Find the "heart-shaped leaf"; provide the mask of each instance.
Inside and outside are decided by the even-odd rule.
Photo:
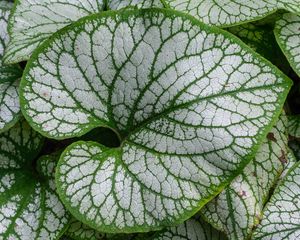
[[[284,14],[280,20],[276,22],[275,28],[274,32],[278,43],[286,56],[292,67],[299,76],[300,76],[300,16],[293,14]],[[300,6],[300,3],[297,4]]]
[[[0,135],[0,239],[26,240],[47,239],[57,239],[63,232],[67,226],[68,220],[68,215],[54,190],[49,177],[53,175],[54,167],[57,159],[52,156],[44,156],[38,160],[39,174],[36,174],[32,166],[42,143],[42,137],[31,129],[23,119],[8,131]]]
[[[96,127],[103,126],[111,128],[120,136],[121,144],[120,148],[107,148],[95,142],[78,142],[68,147],[61,157],[57,170],[57,183],[60,196],[73,215],[84,223],[100,231],[113,232],[126,232],[154,230],[184,221],[195,213],[221,190],[249,161],[278,116],[290,87],[290,81],[272,65],[256,54],[232,35],[215,28],[210,28],[190,17],[172,10],[148,9],[105,13],[85,18],[60,32],[42,46],[31,59],[24,74],[21,95],[23,111],[33,127],[47,136],[58,139],[79,136]]]
[[[162,0],[107,0],[107,7],[108,9],[112,9],[114,10],[119,9],[130,6],[134,6],[140,8],[144,8],[159,7],[163,8],[164,6],[161,1]]]
[[[210,225],[200,219],[191,218],[185,222],[178,226],[171,227],[167,229],[166,229],[150,238],[148,239],[155,240],[175,240],[180,239],[185,240],[183,239],[190,240],[225,240],[227,239],[225,235],[215,229]]]
[[[18,91],[19,79],[22,74],[20,67],[15,65],[4,65],[2,61],[4,50],[9,39],[7,31],[7,23],[12,3],[5,1],[1,1],[0,10],[0,133],[6,131],[16,123],[18,119],[20,110],[19,97]]]
[[[288,151],[287,128],[287,118],[283,114],[280,119],[270,133],[268,133],[267,137],[258,151],[253,161],[249,163],[241,174],[233,180],[229,186],[216,198],[205,206],[201,212],[211,224],[221,231],[226,233],[229,239],[248,239],[251,233],[253,228],[258,222],[262,214],[263,208],[269,194],[270,190],[275,184],[288,162],[287,155]]]
[[[229,26],[240,24],[245,22],[254,21],[262,18],[273,13],[278,9],[282,9],[293,12],[300,13],[300,0],[250,0],[246,1],[242,0],[237,0],[233,1],[227,0],[218,1],[206,0],[164,0],[171,8],[191,14],[205,23],[211,25],[215,25],[224,27]]]
[[[252,239],[257,240],[259,239],[264,240],[278,239],[291,240],[299,239],[300,233],[300,225],[299,221],[300,211],[300,184],[299,186],[300,178],[300,162],[297,162],[292,168],[281,183],[275,190],[273,195],[270,200],[267,204],[264,210],[264,215],[260,224],[255,231]]]

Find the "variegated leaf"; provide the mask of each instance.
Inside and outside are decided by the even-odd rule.
[[[162,0],[107,0],[107,7],[108,9],[112,9],[114,10],[119,9],[130,6],[134,6],[140,8],[144,8],[159,7],[163,8],[164,6],[161,1]]]
[[[231,240],[238,239],[248,239],[254,226],[259,222],[265,202],[268,198],[269,192],[276,182],[281,173],[288,162],[287,155],[288,151],[287,128],[287,118],[283,114],[280,119],[272,130],[268,134],[266,139],[258,151],[253,161],[251,161],[240,175],[216,198],[205,206],[202,213],[209,222],[218,229],[226,233]]]
[[[253,235],[252,240],[272,240],[276,239],[293,240],[299,239],[300,235],[300,226],[299,222],[300,214],[300,184],[299,186],[300,178],[300,162],[297,162],[291,169],[287,174],[284,179],[281,183],[275,190],[270,200],[267,204],[264,210],[264,214],[262,220],[260,224],[256,229]]]
[[[170,8],[185,12],[192,15],[205,23],[210,25],[214,25],[224,27],[235,25],[247,22],[253,21],[264,18],[266,16],[271,14],[280,9],[298,13],[300,12],[300,0],[234,0],[236,1],[228,0],[217,1],[207,0],[164,0]]]
[[[54,190],[49,185],[49,175],[53,173],[56,160],[49,156],[38,159],[39,173],[37,176],[33,167],[33,163],[40,149],[42,141],[42,137],[31,129],[23,119],[8,131],[0,135],[0,239],[27,240],[58,239],[61,235],[67,226],[68,220],[68,215],[65,209]]]
[[[184,221],[195,213],[221,190],[253,156],[256,150],[278,116],[290,87],[290,81],[277,69],[231,35],[215,28],[211,29],[195,19],[171,10],[148,9],[105,13],[88,17],[65,29],[44,44],[30,61],[22,81],[21,94],[23,111],[33,127],[47,136],[58,139],[80,136],[96,127],[105,126],[114,130],[121,139],[121,147],[109,149],[95,142],[78,142],[67,148],[60,159],[56,178],[60,196],[73,215],[84,223],[100,231],[117,233],[154,230]]]
[[[215,229],[210,225],[202,220],[193,218],[191,218],[185,222],[180,225],[168,228],[148,239],[155,240],[225,240],[227,239],[225,235]]]
[[[9,39],[7,29],[7,23],[12,3],[5,1],[1,1],[0,8],[0,133],[6,131],[16,123],[18,119],[20,110],[19,97],[18,91],[19,79],[21,76],[22,72],[19,66],[15,65],[4,65],[2,61],[4,50]]]
[[[275,26],[275,30],[274,30],[276,38],[283,52],[286,56],[292,67],[299,76],[300,76],[300,16],[293,14],[289,13],[291,14],[284,14],[281,19],[277,21]],[[300,6],[299,2],[298,5]]]

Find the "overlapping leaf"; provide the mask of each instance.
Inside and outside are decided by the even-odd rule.
[[[185,240],[183,239],[190,240],[225,240],[227,239],[225,235],[215,229],[210,225],[203,221],[199,219],[192,218],[178,226],[171,227],[155,235],[151,238],[149,240],[182,240],[180,239]]]
[[[7,24],[8,18],[12,4],[6,1],[1,1],[0,10],[0,133],[5,131],[14,125],[18,118],[20,110],[19,98],[18,91],[19,79],[21,75],[22,71],[19,67],[15,65],[9,66],[4,65],[2,61],[4,50],[9,39],[7,31]]]
[[[114,10],[123,8],[129,6],[136,6],[141,8],[154,7],[163,7],[159,0],[106,0],[108,1],[98,0],[46,0],[44,1],[18,0],[10,19],[10,28],[9,26],[11,40],[5,53],[4,59],[6,63],[13,63],[28,60],[34,50],[44,41],[57,31],[77,20],[85,16],[100,12],[107,8]]]
[[[28,60],[30,56],[37,46],[38,46],[55,32],[64,27],[84,16],[85,16],[102,11],[104,6],[102,0],[46,0],[44,1],[18,0],[11,15],[9,27],[10,37],[11,38],[6,50],[4,59],[6,63],[13,63]]]
[[[95,142],[79,142],[68,147],[61,157],[57,171],[57,183],[60,196],[73,215],[84,223],[100,231],[113,232],[128,232],[153,230],[181,222],[196,212],[223,188],[252,157],[257,147],[279,114],[290,86],[289,80],[275,68],[232,36],[217,29],[211,29],[194,19],[170,10],[150,9],[107,13],[86,18],[67,28],[43,45],[28,64],[22,83],[22,107],[27,118],[36,129],[47,136],[58,139],[79,136],[98,126],[109,126],[120,136],[122,143],[119,148],[109,149]]]
[[[300,115],[293,115],[295,116],[290,116],[288,117],[289,123],[289,135],[295,138],[296,138],[300,139]]]
[[[287,155],[288,151],[287,128],[287,117],[283,115],[272,130],[268,135],[256,155],[253,161],[251,161],[240,175],[216,198],[205,206],[202,212],[206,219],[220,230],[226,233],[230,239],[247,239],[251,233],[252,229],[259,222],[265,202],[268,198],[269,192],[276,182],[281,173],[288,162]]]
[[[266,24],[260,25],[263,23],[268,20],[265,20],[264,22],[260,21],[253,23],[248,23],[232,27],[227,29],[228,31],[232,33],[238,37],[255,51],[257,52],[270,61],[276,66],[286,73],[288,73],[290,69],[289,63],[287,61],[276,41],[273,31],[273,25],[264,23]]]
[[[101,233],[85,225],[79,221],[75,219],[72,219],[72,220],[69,227],[65,233],[65,235],[73,239],[78,240],[116,240],[120,239],[125,240],[136,239],[134,234],[109,234]],[[144,236],[143,239],[147,239],[147,236]]]
[[[251,21],[255,21],[275,12],[277,9],[282,9],[293,12],[300,13],[300,0],[250,0],[246,1],[242,0],[234,0],[236,1],[228,0],[217,1],[207,0],[164,0],[171,8],[191,14],[205,23],[211,25],[222,26],[222,27],[235,25]]]
[[[262,220],[260,224],[255,231],[253,235],[252,239],[256,240],[260,239],[265,240],[270,239],[279,239],[292,240],[299,239],[300,235],[300,226],[299,222],[300,214],[300,189],[299,185],[300,179],[300,163],[296,163],[286,176],[279,186],[275,190],[270,200],[267,204],[264,210],[264,214]]]
[[[38,160],[38,169],[39,173],[37,177],[32,166],[41,146],[42,137],[31,129],[23,119],[8,131],[0,135],[0,239],[26,240],[45,239],[58,239],[67,225],[68,220],[67,213],[57,195],[53,190],[53,185],[49,184],[49,176],[53,175],[53,171],[56,160],[52,156],[43,157]]]
[[[293,14],[289,13],[291,14],[284,14],[280,20],[276,22],[275,28],[274,32],[277,40],[280,46],[287,58],[293,68],[298,75],[300,76],[300,16]]]

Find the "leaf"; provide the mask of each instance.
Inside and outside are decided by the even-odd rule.
[[[234,179],[228,187],[224,190],[213,200],[205,206],[201,212],[208,221],[219,230],[226,233],[229,239],[248,239],[251,233],[253,228],[258,222],[262,214],[263,207],[268,198],[270,189],[275,185],[278,179],[288,162],[287,155],[288,151],[287,128],[287,119],[285,115],[282,115],[277,123],[268,134],[257,153],[253,161],[248,164],[241,174]]]
[[[75,219],[72,219],[72,220],[69,227],[65,233],[65,235],[73,239],[78,240],[118,240],[120,239],[125,240],[136,239],[134,234],[111,234],[101,233],[85,225],[79,221]],[[143,235],[144,240],[146,236]]]
[[[18,0],[16,3],[11,16],[9,30],[11,39],[8,45],[5,53],[4,60],[7,63],[14,63],[28,60],[34,50],[54,33],[64,27],[79,19],[80,18],[103,10],[103,0],[56,0],[33,1],[29,0]]]
[[[288,116],[289,124],[288,128],[289,132],[289,135],[295,138],[299,138],[300,140],[300,115],[291,115],[293,116]]]
[[[231,35],[218,29],[208,27],[190,17],[171,10],[148,9],[105,13],[85,18],[57,34],[39,49],[28,64],[22,81],[21,100],[24,113],[33,127],[48,137],[59,139],[80,136],[96,127],[105,126],[114,130],[120,137],[122,143],[119,148],[107,148],[95,142],[78,142],[68,147],[62,155],[58,165],[56,179],[59,193],[64,203],[74,216],[88,226],[104,232],[125,232],[148,231],[183,222],[194,214],[223,188],[248,162],[280,113],[290,86],[290,80],[275,68]]]
[[[239,0],[231,1],[225,0],[227,1],[195,0],[163,0],[168,4],[170,8],[185,12],[197,18],[205,23],[210,25],[214,25],[222,27],[226,27],[252,21],[255,21],[263,18],[271,14],[280,9],[298,13],[300,12],[300,0],[251,0],[247,1]]]
[[[16,65],[11,65],[7,66],[3,65],[2,60],[3,53],[6,45],[8,41],[7,24],[8,18],[12,4],[5,1],[1,1],[0,8],[0,133],[6,131],[16,123],[18,119],[20,110],[19,98],[18,91],[19,79],[22,74],[20,67]]]
[[[144,8],[159,7],[163,8],[164,6],[161,2],[161,0],[121,0],[123,1],[117,0],[107,0],[108,9],[114,9],[112,10],[120,9],[130,6],[135,6],[139,8]]]
[[[169,240],[180,239],[185,240],[183,239],[190,240],[223,240],[227,239],[225,235],[211,227],[212,226],[208,224],[202,220],[193,218],[191,219],[190,219],[178,226],[171,227],[157,234],[152,238],[149,239],[154,240]]]
[[[54,159],[50,156],[41,158],[38,161],[42,171],[37,177],[32,168],[33,163],[40,149],[43,138],[31,129],[23,119],[8,131],[0,135],[0,239],[28,240],[43,239],[58,239],[66,228],[68,221],[68,215],[65,210],[56,193],[49,186],[48,180],[49,172],[53,172],[55,164],[53,164]]]
[[[287,74],[289,74],[290,66],[278,45],[275,38],[273,31],[273,26],[267,25],[260,25],[262,21],[260,21],[253,23],[248,23],[232,27],[227,29],[228,31],[232,33],[238,37],[255,51],[260,54],[267,59],[277,66],[283,71]]]
[[[300,76],[300,16],[298,16],[294,14],[284,14],[281,19],[276,22],[274,33],[278,43],[281,48],[283,52],[286,56],[289,62],[296,73]]]
[[[264,215],[260,224],[255,231],[252,239],[278,239],[293,240],[298,239],[300,234],[299,229],[300,201],[300,190],[299,186],[300,168],[298,161],[293,167],[287,174],[283,181],[281,183],[275,190],[270,200],[267,204],[264,210]]]
[[[75,219],[72,219],[72,220],[69,227],[65,233],[65,235],[71,238],[71,239],[82,240],[87,240],[85,239],[92,240],[100,240],[105,239],[105,234],[103,233],[98,232],[95,230],[85,225],[79,221]]]

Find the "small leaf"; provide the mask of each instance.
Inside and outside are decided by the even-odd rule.
[[[183,239],[190,240],[225,240],[227,239],[225,235],[211,227],[212,226],[203,221],[199,219],[191,218],[193,219],[190,219],[178,226],[171,227],[162,231],[162,232],[155,235],[153,235],[155,236],[149,239],[154,240],[175,240],[180,239],[185,240]]]
[[[221,194],[205,206],[202,213],[211,224],[221,231],[226,233],[229,239],[247,239],[251,233],[253,228],[260,219],[264,205],[268,197],[270,189],[274,186],[288,162],[287,155],[288,151],[287,130],[287,118],[283,114],[280,119],[270,133],[268,133],[267,137],[258,151],[253,161],[250,162],[239,176],[235,178],[227,188],[221,192]]]
[[[208,27],[190,17],[171,10],[148,9],[105,13],[88,17],[65,29],[44,44],[31,59],[24,74],[21,90],[23,111],[33,127],[47,136],[59,139],[80,136],[96,127],[103,126],[111,128],[120,136],[121,144],[119,148],[107,148],[95,142],[78,142],[68,147],[62,155],[58,165],[56,179],[59,193],[64,203],[75,217],[96,230],[106,232],[124,232],[149,231],[182,222],[193,215],[222,189],[248,162],[280,113],[282,106],[290,87],[290,80],[275,68],[231,35],[218,29]]]
[[[255,231],[252,239],[256,240],[260,239],[265,240],[270,239],[279,239],[292,240],[299,239],[300,232],[299,229],[300,201],[300,188],[299,184],[300,180],[300,162],[297,162],[292,168],[281,183],[275,190],[270,200],[267,204],[264,210],[264,214],[262,220],[260,224]]]
[[[275,28],[274,32],[279,45],[286,56],[292,67],[296,73],[300,76],[300,17],[295,14],[284,14],[281,19],[276,22]]]
[[[12,4],[5,1],[1,1],[0,8],[0,133],[6,131],[16,123],[18,119],[20,111],[19,96],[18,91],[19,79],[22,74],[20,67],[16,65],[9,65],[7,66],[2,63],[2,58],[4,50],[9,39],[7,31],[7,23],[10,11]]]
[[[40,149],[42,141],[42,137],[31,129],[23,119],[8,131],[0,135],[0,239],[28,240],[47,239],[57,239],[63,232],[67,226],[68,220],[68,215],[54,190],[49,187],[48,177],[50,172],[53,172],[56,160],[51,156],[40,158],[38,161],[43,173],[36,176],[32,167],[35,158]]]
[[[243,23],[258,20],[264,18],[264,17],[273,13],[277,10],[281,9],[293,12],[300,13],[300,0],[254,0],[246,1],[242,0],[228,1],[196,0],[164,0],[171,8],[188,13],[202,21],[207,24],[219,26],[226,27]]]
[[[107,0],[108,9],[115,9],[113,10],[121,9],[125,7],[131,6],[135,6],[139,8],[144,8],[159,7],[163,8],[164,6],[161,2],[161,0]]]

